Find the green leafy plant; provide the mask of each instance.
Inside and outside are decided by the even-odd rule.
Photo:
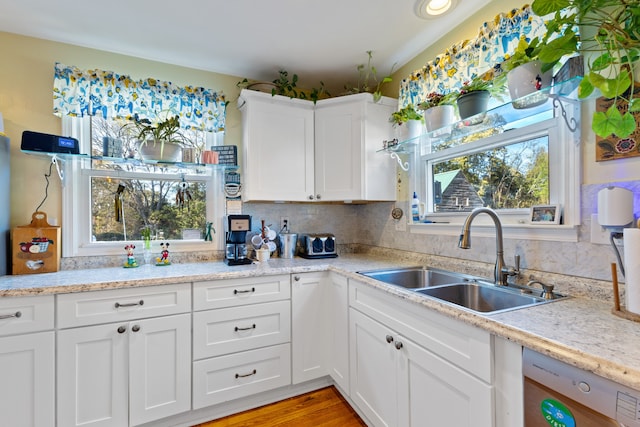
[[[360,64],[356,67],[359,74],[357,85],[354,86],[350,84],[344,86],[347,94],[364,93],[372,93],[374,102],[376,102],[380,100],[382,96],[381,88],[386,84],[392,82],[392,79],[390,75],[385,76],[380,79],[378,77],[378,72],[376,67],[372,65],[372,51],[366,51],[368,56],[368,60],[366,64]],[[389,74],[393,73],[394,64]]]
[[[397,125],[401,125],[411,120],[418,120],[424,123],[424,117],[415,109],[414,105],[410,103],[406,106],[395,112],[391,114],[389,121]]]
[[[637,126],[632,113],[640,110],[640,102],[633,89],[634,84],[633,71],[640,66],[640,3],[636,0],[534,0],[532,7],[533,12],[540,16],[553,14],[553,18],[545,20],[548,38],[554,35],[558,37],[542,45],[539,54],[540,59],[547,64],[564,57],[580,54],[588,59],[589,70],[580,84],[578,94],[580,98],[590,97],[597,88],[605,98],[613,99],[612,106],[605,112],[594,112],[592,128],[597,135],[604,137],[614,134],[619,137],[624,138],[634,132]],[[576,26],[580,27],[581,33],[588,36],[579,37],[575,30]]]
[[[272,86],[271,92],[272,96],[279,95],[294,98],[308,100],[315,102],[320,99],[330,97],[331,95],[326,89],[324,82],[320,81],[320,87],[307,90],[300,89],[297,85],[299,78],[297,74],[293,74],[289,78],[289,72],[285,70],[280,70],[277,78],[268,84]],[[245,78],[235,84],[240,88],[251,88],[251,86],[261,82],[254,82]]]
[[[171,116],[164,120],[157,122],[153,122],[148,119],[140,119],[137,113],[132,118],[134,126],[137,128],[137,133],[136,138],[142,142],[146,142],[152,140],[166,142],[173,142],[178,143],[185,142],[185,138],[180,134],[180,125],[179,116]]]
[[[457,96],[457,92],[452,92],[445,94],[440,93],[436,92],[432,92],[427,95],[426,99],[417,105],[417,108],[421,110],[426,110],[433,107],[437,106],[446,105],[453,105]]]

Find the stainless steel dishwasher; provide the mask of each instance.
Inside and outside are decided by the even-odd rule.
[[[640,427],[640,392],[621,385],[589,372],[525,348],[523,356],[525,427],[606,427],[611,426]]]

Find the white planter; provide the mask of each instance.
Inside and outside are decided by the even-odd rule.
[[[425,123],[427,131],[432,132],[450,125],[455,121],[455,109],[453,105],[442,105],[438,106],[432,107],[424,111]]]
[[[543,104],[548,98],[548,93],[539,93],[536,95],[531,95],[551,85],[552,71],[550,70],[544,73],[541,72],[541,65],[540,61],[533,61],[528,63],[521,65],[508,72],[507,77],[507,81],[508,87],[514,108],[519,109],[529,108]]]
[[[169,142],[165,142],[155,141],[151,140],[151,141],[142,142],[138,147],[138,151],[142,160],[166,162],[178,162],[182,161],[182,150],[179,144]]]
[[[407,129],[408,139],[412,139],[420,137],[423,133],[424,125],[422,121],[418,120],[410,120],[406,123]]]

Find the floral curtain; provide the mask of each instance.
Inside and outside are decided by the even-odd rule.
[[[153,121],[178,114],[182,127],[213,132],[223,131],[225,127],[226,105],[224,95],[207,88],[187,86],[180,87],[170,82],[160,81],[151,78],[135,80],[126,75],[120,75],[110,71],[94,70],[81,70],[76,67],[55,63],[53,95],[53,113],[58,116],[67,115],[81,117],[87,115],[101,115],[106,118],[129,118],[136,114],[141,118],[147,118]]]
[[[519,9],[514,9],[507,13],[497,15],[493,21],[485,22],[480,29],[477,37],[473,40],[465,40],[454,45],[420,69],[415,71],[401,82],[399,96],[399,103],[401,108],[410,103],[416,105],[426,99],[427,95],[432,92],[447,93],[453,89],[461,87],[464,82],[493,69],[496,72],[500,72],[500,64],[510,52],[514,51],[521,36],[525,36],[529,40],[538,36],[542,37],[545,32],[544,20],[532,12],[528,4]]]

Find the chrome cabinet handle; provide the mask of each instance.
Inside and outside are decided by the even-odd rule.
[[[255,288],[253,287],[249,290],[239,290],[235,289],[234,291],[234,295],[246,293],[251,293],[255,292]]]
[[[0,314],[0,319],[19,318],[22,316],[21,310],[16,312],[11,314],[1,315]]]
[[[321,195],[319,194],[317,194],[316,197],[317,200],[321,200]]]
[[[240,374],[236,373],[235,376],[236,379],[241,378],[248,377],[256,374],[257,372],[255,368],[251,373],[245,374]]]
[[[314,196],[313,195],[309,195],[308,198],[310,200],[314,200]]]
[[[140,301],[132,303],[122,303],[116,302],[115,304],[115,308],[126,307],[140,306],[144,305],[144,301],[142,300],[140,300]]]
[[[244,331],[254,329],[256,328],[256,324],[254,324],[250,327],[239,328],[241,327],[235,327],[235,331],[237,332],[240,331]]]
[[[117,332],[120,334],[124,333],[125,331],[126,333],[126,326],[121,326],[117,328]]]
[[[300,281],[300,276],[294,276],[294,280],[296,281]]]
[[[395,348],[398,350],[400,350],[403,346],[402,342],[398,341],[395,344]]]
[[[389,335],[386,335],[386,342],[388,343],[392,343],[394,340],[393,336]]]
[[[139,325],[135,324],[137,325],[132,326],[132,330],[133,332],[137,332],[141,329]]]

